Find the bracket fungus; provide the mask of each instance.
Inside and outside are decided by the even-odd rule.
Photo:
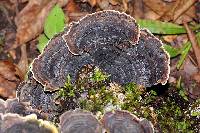
[[[29,105],[28,102],[30,101],[26,102],[22,102],[18,100],[20,99],[16,98],[13,98],[15,99],[8,99],[5,101],[2,99],[0,99],[0,114],[17,114],[21,116],[26,116],[32,114],[38,115],[37,116],[37,118],[41,119],[45,119],[46,117],[46,115],[42,114],[40,110],[36,109],[32,109],[34,108],[33,105]]]
[[[153,133],[154,131],[153,124],[152,126],[151,122],[145,119],[141,119],[141,120],[132,114],[126,111],[121,111],[117,110],[113,112],[108,112],[105,114],[104,115],[101,121],[103,125],[103,126],[108,132],[113,133],[147,133]]]
[[[82,110],[76,110],[72,111],[68,111],[61,115],[60,120],[61,132],[64,133],[96,133],[102,133],[102,127],[100,123],[98,121],[92,114],[92,113]]]
[[[112,81],[123,85],[130,82],[134,82],[145,87],[149,87],[160,83],[164,84],[167,82],[169,73],[169,57],[166,51],[162,47],[162,42],[148,31],[145,29],[140,29],[134,18],[124,13],[122,13],[115,11],[110,10],[106,11],[102,11],[87,15],[79,21],[71,23],[67,29],[53,37],[48,44],[41,55],[33,61],[32,72],[35,79],[42,84],[51,90],[54,90],[65,85],[67,75],[70,75],[73,83],[76,81],[78,73],[82,67],[89,64],[98,67],[109,75],[111,80]]]
[[[153,133],[154,131],[153,124],[152,126],[151,122],[145,119],[140,119],[130,113],[125,111],[115,110],[113,111],[115,112],[108,112],[104,114],[102,119],[99,121],[89,112],[82,110],[76,110],[72,111],[68,111],[61,115],[60,120],[61,132],[64,133],[81,133],[79,132],[86,133],[107,133],[105,132],[114,133]]]
[[[5,114],[0,116],[0,132],[3,133],[37,133],[58,133],[58,131],[56,127],[52,124],[46,121],[40,120],[37,119],[36,115],[29,115],[25,117],[20,116],[17,114]]]

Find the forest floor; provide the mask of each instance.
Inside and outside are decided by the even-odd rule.
[[[170,74],[168,82],[166,85],[159,85],[143,90],[136,90],[139,89],[135,86],[131,93],[132,95],[129,99],[130,101],[141,98],[144,99],[139,102],[125,104],[122,108],[138,115],[150,119],[157,131],[164,132],[200,132],[200,1],[196,0],[1,0],[0,3],[0,97],[4,99],[12,98],[16,98],[16,89],[20,83],[26,79],[26,75],[30,68],[31,62],[39,55],[49,38],[45,38],[45,28],[49,22],[51,27],[51,25],[57,25],[53,21],[46,19],[57,3],[60,6],[64,15],[64,23],[66,28],[70,22],[77,21],[82,17],[88,14],[103,10],[116,10],[121,12],[125,12],[135,18],[141,27],[145,27],[148,29],[161,40],[165,46],[166,51],[168,51],[170,56]],[[59,10],[52,13],[54,13],[59,16]],[[93,107],[87,108],[91,111]],[[134,106],[135,109],[129,108]],[[52,28],[53,32],[56,30]],[[128,89],[133,88],[129,86]]]

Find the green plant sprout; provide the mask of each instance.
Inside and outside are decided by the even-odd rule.
[[[58,97],[62,98],[71,97],[75,97],[75,93],[76,91],[74,87],[71,83],[71,80],[70,75],[68,75],[64,86],[59,89],[58,93]]]
[[[99,68],[95,68],[94,73],[91,78],[92,81],[97,82],[105,81],[109,76],[109,75],[104,74]]]

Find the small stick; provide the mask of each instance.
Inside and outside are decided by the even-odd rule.
[[[199,48],[198,43],[195,36],[194,32],[191,30],[186,22],[183,22],[184,26],[185,27],[190,41],[191,41],[193,50],[194,50],[194,54],[195,54],[197,61],[198,67],[200,70],[200,46]]]

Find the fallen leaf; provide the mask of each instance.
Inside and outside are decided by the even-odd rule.
[[[199,83],[200,83],[200,72],[197,72],[199,73],[194,73],[196,74],[192,75],[192,79],[193,79]]]
[[[96,6],[97,2],[97,0],[80,0],[83,2],[88,2],[92,7]]]
[[[143,19],[145,14],[144,13],[144,4],[143,0],[137,0],[137,2],[133,2],[132,5],[133,3],[133,9],[131,10],[133,10],[131,15],[134,16],[135,19]]]
[[[146,7],[150,8],[152,10],[145,13],[145,15],[147,18],[152,16],[146,15],[146,14],[150,14],[149,12],[153,11],[155,13],[160,16],[159,17],[158,19],[164,21],[169,21],[173,20],[175,22],[179,24],[182,24],[182,21],[185,17],[187,20],[187,22],[191,21],[191,20],[196,18],[195,13],[195,7],[192,5],[194,4],[196,0],[176,0],[169,2],[162,0],[143,0]]]
[[[109,9],[109,1],[107,0],[98,0],[97,2],[100,8],[104,10]]]
[[[10,62],[6,61],[0,61],[0,96],[6,98],[11,98],[15,97],[16,88],[19,84],[20,82],[23,78],[21,71],[18,68],[18,67]]]
[[[24,78],[28,70],[28,60],[27,56],[26,45],[22,45],[21,48],[21,56],[20,60],[17,65],[21,72],[23,76],[23,78]]]
[[[174,41],[177,37],[177,35],[165,35],[167,36],[163,36],[163,38],[166,42],[170,43]]]
[[[144,4],[148,7],[153,11],[159,15],[161,16],[162,15],[171,7],[171,5],[175,4],[173,3],[164,2],[163,0],[143,0]]]
[[[69,1],[65,7],[64,8],[65,13],[70,14],[70,13],[79,12],[80,11],[77,5],[74,1],[75,0],[69,0]]]
[[[115,6],[119,4],[120,4],[118,0],[108,0],[110,4],[111,4]]]
[[[13,44],[12,48],[15,48],[29,41],[39,35],[43,30],[45,20],[49,12],[56,3],[57,3],[61,6],[64,6],[68,1],[68,0],[30,0],[28,3],[17,16],[16,15],[15,21],[17,28],[16,40],[14,46]],[[62,5],[63,3],[64,5]]]
[[[48,1],[50,0],[30,0],[26,7],[22,9],[22,11],[16,16],[15,21],[15,22],[17,26],[16,42],[15,43],[14,48],[20,45],[25,43],[30,40],[34,38],[42,32],[45,19],[52,7],[56,4],[56,0]]]
[[[180,7],[179,5],[177,10],[176,8],[176,11],[174,13],[173,20],[175,21],[177,19],[183,14],[189,10],[192,6],[193,5],[195,4],[196,0],[186,0],[180,4],[182,4]]]

